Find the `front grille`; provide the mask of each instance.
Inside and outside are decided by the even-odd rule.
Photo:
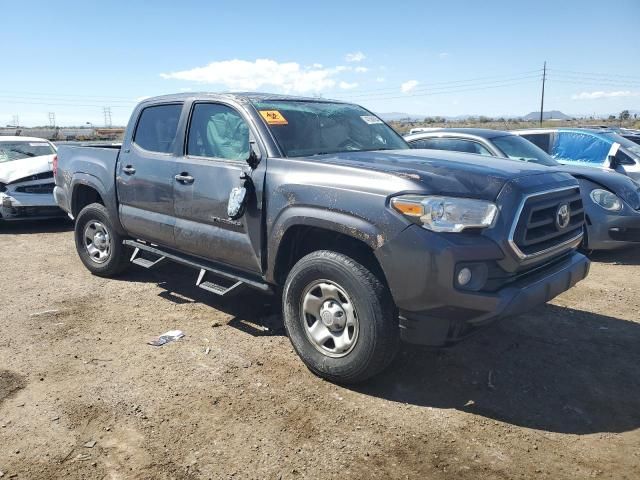
[[[525,256],[534,256],[558,247],[578,237],[583,232],[584,218],[584,212],[579,187],[547,192],[530,196],[524,202],[513,234],[512,241],[516,248]],[[567,205],[569,209],[568,225],[564,226],[558,220],[559,211],[563,205]]]
[[[54,189],[55,183],[51,183],[49,184],[43,184],[24,186],[17,187],[15,190],[16,192],[36,194],[52,194]]]

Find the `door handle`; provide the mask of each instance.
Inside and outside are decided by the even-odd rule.
[[[131,165],[128,165],[123,168],[123,172],[128,175],[132,175],[136,173],[136,169]]]
[[[194,177],[190,176],[188,173],[184,172],[180,174],[179,174],[174,177],[177,182],[184,184],[190,184],[194,182]]]

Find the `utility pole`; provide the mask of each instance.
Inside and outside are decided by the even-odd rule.
[[[545,60],[543,68],[542,87],[541,99],[540,116],[539,121],[541,127],[543,122],[544,102],[545,87],[546,77],[546,62]]]
[[[13,115],[13,123],[16,128],[19,127],[19,116],[17,115]]]
[[[110,128],[112,125],[111,111],[111,107],[104,107],[103,110],[105,127]]]
[[[48,114],[49,120],[49,124],[51,128],[55,128],[56,124],[55,116],[55,112],[49,112]]]

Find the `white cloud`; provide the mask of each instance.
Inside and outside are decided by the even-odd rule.
[[[340,88],[343,89],[352,89],[357,87],[359,85],[356,82],[350,83],[343,81],[341,81],[339,85]]]
[[[354,68],[355,72],[362,73],[366,73],[369,69],[367,67],[359,66],[359,67]]]
[[[312,66],[312,68],[320,69],[323,68],[323,65],[319,63],[314,63]]]
[[[415,89],[419,82],[415,80],[410,80],[401,84],[401,91],[404,93],[408,93]]]
[[[381,83],[385,82],[387,80],[383,77],[378,77],[374,80],[376,80],[376,82]]]
[[[444,59],[450,56],[451,55],[447,52],[440,52],[438,56],[443,59]]]
[[[198,67],[188,70],[159,74],[163,79],[174,79],[209,84],[221,84],[231,90],[254,90],[266,87],[275,87],[286,92],[294,92],[298,93],[317,92],[336,86],[335,75],[347,67],[321,68],[321,64],[315,64],[313,68],[304,68],[295,62],[280,63],[270,59],[259,59],[252,61],[235,59],[231,60],[213,62],[203,67]]]
[[[355,52],[346,54],[345,59],[348,62],[359,62],[363,61],[366,57],[364,53],[360,51]]]
[[[574,94],[571,98],[574,100],[588,100],[606,98],[636,97],[640,96],[640,92],[627,91],[602,91],[582,92],[578,94]]]

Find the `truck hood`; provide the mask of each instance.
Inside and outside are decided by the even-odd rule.
[[[616,194],[636,210],[640,209],[640,184],[629,177],[611,170],[607,169],[569,165],[562,165],[557,168],[579,179],[584,179],[599,185],[608,190]]]
[[[489,200],[494,200],[507,182],[519,177],[552,173],[562,171],[558,168],[547,167],[525,162],[518,162],[492,157],[464,153],[424,149],[348,152],[307,157],[310,162],[328,163],[387,173],[424,184],[426,190],[437,194],[458,195]]]
[[[48,155],[33,157],[5,162],[0,162],[0,182],[7,184],[23,179],[27,180],[31,176],[52,171],[52,162],[55,155]]]

